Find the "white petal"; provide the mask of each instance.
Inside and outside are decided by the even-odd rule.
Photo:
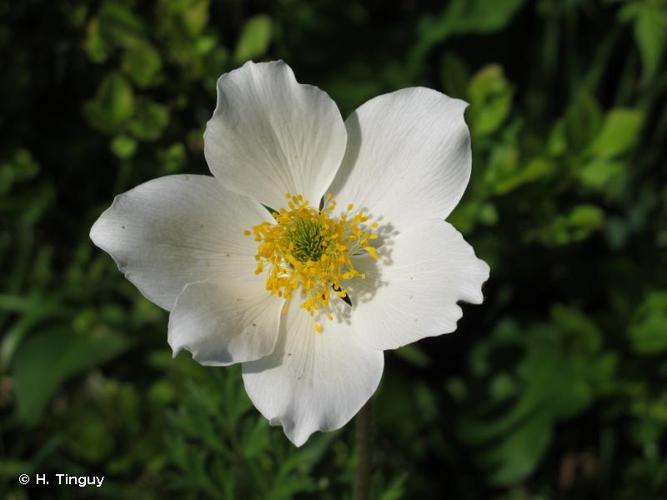
[[[382,352],[366,346],[348,324],[342,322],[323,320],[323,333],[316,333],[313,328],[313,320],[308,313],[299,307],[300,303],[294,298],[282,322],[280,338],[273,354],[260,360],[243,364],[243,378],[249,397],[261,413],[274,425],[282,425],[286,436],[297,446],[304,444],[313,432],[335,430],[346,424],[360,409],[376,390],[382,374],[384,361]]]
[[[245,236],[243,232],[264,221],[271,220],[270,214],[256,202],[225,190],[217,180],[209,176],[179,175],[154,179],[116,197],[111,207],[104,212],[91,229],[90,237],[96,245],[111,255],[129,280],[150,300],[170,311],[178,295],[186,284],[211,278],[223,281],[250,279],[254,278],[256,245],[252,237]]]
[[[471,155],[469,131],[464,119],[465,102],[426,88],[409,88],[379,96],[365,103],[347,119],[348,145],[343,163],[330,189],[342,208],[349,203],[368,210],[374,218],[381,217],[384,223],[390,223],[395,228],[408,226],[416,220],[433,217],[446,218],[460,200],[468,182],[471,170]]]
[[[346,134],[344,123],[335,104],[326,93],[314,86],[299,84],[289,66],[281,61],[267,63],[247,63],[240,68],[221,76],[217,83],[218,95],[217,107],[205,131],[205,155],[211,171],[230,189],[249,196],[274,209],[286,207],[285,193],[302,194],[315,208],[333,179],[345,152]]]
[[[378,349],[394,349],[426,337],[434,336],[455,331],[458,319],[463,315],[457,301],[479,304],[483,301],[482,285],[489,277],[489,265],[475,256],[473,249],[453,226],[441,220],[431,220],[424,222],[398,235],[391,246],[381,249],[387,253],[376,262],[367,257],[358,259],[355,263],[359,270],[366,273],[367,278],[350,284],[348,288],[354,307],[351,317],[353,328],[360,333],[369,345]]]
[[[169,343],[175,355],[182,349],[190,351],[194,359],[203,365],[224,366],[240,362],[252,361],[268,355],[273,351],[278,338],[281,310],[284,300],[271,295],[265,289],[261,282],[251,281],[233,286],[211,281],[187,284],[178,297],[169,319]]]

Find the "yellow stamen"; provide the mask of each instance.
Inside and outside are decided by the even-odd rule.
[[[358,278],[364,279],[365,275],[354,267],[351,256],[364,250],[373,258],[377,260],[377,249],[369,242],[377,238],[375,232],[369,231],[364,223],[370,219],[362,210],[352,214],[353,204],[348,204],[345,211],[338,217],[331,216],[337,204],[329,192],[325,197],[325,207],[319,211],[309,206],[303,196],[287,193],[288,209],[282,208],[273,214],[276,223],[265,222],[252,227],[252,234],[258,243],[256,274],[267,271],[266,288],[271,294],[290,300],[299,287],[305,301],[300,306],[313,315],[319,311],[328,309],[332,296],[348,297],[342,281]],[[322,324],[316,322],[314,328],[316,332],[322,332]],[[251,231],[243,231],[248,236]]]

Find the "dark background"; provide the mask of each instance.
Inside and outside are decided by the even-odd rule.
[[[471,102],[466,117],[473,133],[473,178],[463,201],[449,219],[492,267],[483,306],[466,306],[457,332],[388,353],[384,379],[375,400],[373,498],[648,499],[667,498],[667,288],[666,87],[667,2],[663,0],[604,1],[568,0],[371,1],[287,0],[260,2],[190,0],[0,1],[0,487],[4,498],[80,497],[139,498],[346,498],[351,494],[355,463],[354,426],[315,437],[297,450],[255,411],[244,393],[238,369],[203,369],[184,354],[173,361],[165,339],[167,314],[145,300],[87,238],[90,226],[116,194],[154,177],[181,172],[206,173],[201,132],[214,107],[216,77],[248,60],[285,59],[301,80],[329,91],[345,116],[370,97],[411,85],[426,85]],[[103,489],[22,487],[16,480],[21,473],[105,475]]]

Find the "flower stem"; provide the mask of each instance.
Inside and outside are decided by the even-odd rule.
[[[372,463],[371,462],[372,405],[372,398],[365,405],[356,416],[356,430],[357,464],[354,497],[355,500],[369,500],[370,475]]]

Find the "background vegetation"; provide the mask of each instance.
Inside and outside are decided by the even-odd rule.
[[[166,342],[166,313],[144,300],[88,238],[89,227],[116,194],[153,177],[182,172],[207,173],[202,151],[202,130],[214,107],[216,77],[250,59],[285,58],[301,81],[319,85],[337,101],[344,116],[373,95],[412,85],[427,85],[471,102],[467,117],[473,133],[473,178],[464,199],[450,219],[493,267],[484,306],[467,306],[457,333],[388,354],[386,373],[376,398],[374,498],[597,498],[667,498],[667,179],[665,140],[667,136],[667,2],[663,0],[596,1],[592,0],[314,1],[103,0],[77,1],[0,0],[0,497],[76,497],[92,493],[75,488],[43,489],[20,487],[19,473],[105,474],[104,487],[91,495],[113,498],[345,498],[350,494],[355,462],[353,426],[316,437],[297,450],[253,409],[243,390],[238,369],[205,369],[183,354],[173,361]]]

